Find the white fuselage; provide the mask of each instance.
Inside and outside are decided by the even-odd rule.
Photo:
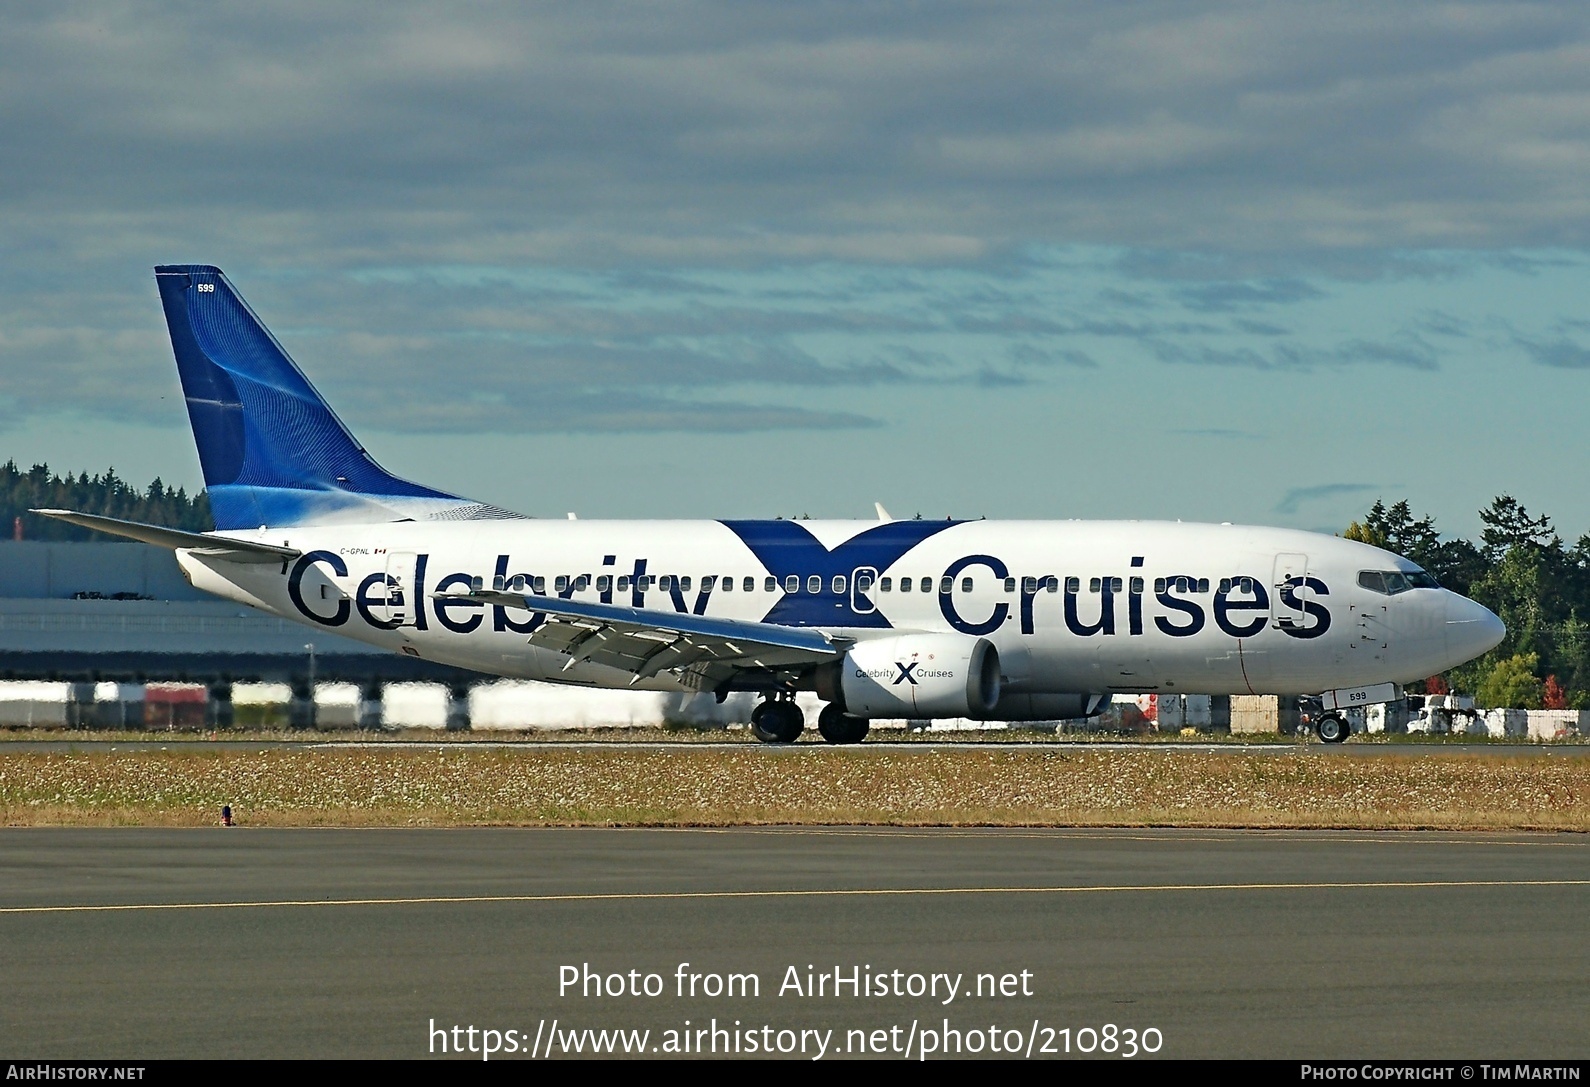
[[[1389,595],[1359,586],[1360,571],[1415,571],[1414,564],[1376,548],[1333,537],[1275,528],[1156,522],[791,522],[496,520],[303,527],[220,534],[295,548],[305,555],[284,565],[243,565],[178,552],[182,567],[197,587],[334,633],[429,660],[500,675],[615,688],[681,690],[679,678],[667,671],[633,684],[629,673],[568,658],[527,644],[535,619],[527,611],[434,596],[476,587],[523,586],[526,592],[654,610],[815,628],[859,641],[911,632],[959,632],[993,641],[1010,691],[1055,692],[1303,693],[1425,678],[1494,646],[1501,626],[1486,609],[1444,589],[1420,588]]]

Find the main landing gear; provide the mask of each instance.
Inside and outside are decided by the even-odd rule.
[[[752,711],[751,728],[757,739],[765,743],[786,744],[794,742],[804,730],[804,714],[792,698],[773,695],[762,702]],[[863,741],[870,730],[868,719],[845,714],[835,703],[824,705],[818,720],[818,728],[825,741],[831,744],[855,744]]]
[[[1344,742],[1351,733],[1351,729],[1347,721],[1342,717],[1333,713],[1329,713],[1319,718],[1316,727],[1317,733],[1322,742],[1332,744]]]
[[[819,716],[818,728],[825,741],[831,744],[853,744],[862,742],[868,733],[869,723],[867,719],[846,714],[834,702],[825,705]]]
[[[760,703],[751,713],[751,728],[757,739],[765,743],[785,744],[794,742],[805,728],[804,713],[792,699],[773,696]]]

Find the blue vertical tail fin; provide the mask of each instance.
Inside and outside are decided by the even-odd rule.
[[[223,530],[270,526],[514,516],[503,511],[397,478],[380,467],[346,428],[218,268],[202,265],[157,266],[156,276],[216,527]]]

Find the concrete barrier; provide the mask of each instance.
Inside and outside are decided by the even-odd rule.
[[[449,693],[446,685],[433,683],[393,683],[383,687],[383,724],[389,728],[423,728],[444,729],[448,727]]]
[[[285,706],[291,702],[292,696],[291,687],[285,683],[235,683],[232,688],[232,700],[235,706],[254,705]]]
[[[732,693],[721,705],[711,694],[585,689],[531,681],[503,681],[475,686],[469,693],[469,720],[476,729],[548,729],[610,727],[657,727],[667,725],[707,728],[723,728],[747,722],[759,698],[750,692]]]
[[[1370,705],[1362,708],[1364,730],[1371,733],[1389,733],[1398,734],[1429,729],[1428,725],[1419,723],[1410,717],[1405,700],[1399,702]]]
[[[69,705],[72,701],[72,685],[64,682],[36,681],[0,682],[0,727],[65,727],[68,723]]]
[[[1489,736],[1498,739],[1505,736],[1528,736],[1530,732],[1530,712],[1526,710],[1502,709],[1490,709],[1469,719],[1468,736]],[[1462,717],[1453,721],[1453,729],[1461,728]]]
[[[1584,710],[1525,710],[1526,717],[1526,734],[1531,740],[1542,741],[1558,740],[1585,733],[1585,726],[1590,715]]]
[[[94,686],[94,703],[90,713],[82,715],[82,723],[87,726],[105,729],[141,729],[144,724],[145,686],[139,683],[100,682]]]
[[[210,693],[207,685],[183,683],[153,683],[145,685],[144,724],[145,729],[170,730],[201,729],[214,722],[210,712]]]
[[[235,728],[284,728],[289,724],[293,690],[288,683],[235,683],[232,687],[233,719]]]
[[[1513,737],[1523,737],[1529,734],[1529,711],[1518,709],[1489,709],[1471,719],[1468,731],[1472,734],[1487,735],[1494,738]]]
[[[1186,700],[1179,694],[1160,694],[1154,696],[1154,720],[1159,731],[1179,733],[1186,726]]]
[[[317,684],[314,693],[316,727],[320,729],[351,729],[360,727],[362,702],[360,686],[353,683]]]
[[[1291,734],[1296,733],[1300,720],[1296,698],[1282,698],[1271,695],[1231,695],[1230,728],[1232,734],[1272,733]]]
[[[724,728],[745,726],[760,696],[737,691],[721,703],[709,694],[600,690],[537,682],[503,680],[454,690],[439,683],[318,684],[314,692],[317,725],[322,729],[387,728],[469,728],[519,730],[574,728],[677,727]],[[216,727],[216,714],[227,707],[225,686],[214,691],[201,684],[70,683],[47,681],[0,682],[0,727],[155,729]],[[1349,725],[1355,732],[1445,731],[1546,742],[1590,734],[1590,710],[1473,710],[1470,698],[1431,697],[1422,711],[1410,716],[1403,702],[1346,711]],[[1228,714],[1232,732],[1293,732],[1298,722],[1295,700],[1273,696],[1159,695],[1118,696],[1107,715],[1083,727],[1171,731],[1218,728]],[[230,706],[237,728],[281,728],[290,724],[295,691],[287,683],[239,683],[231,685]],[[918,722],[890,719],[871,722],[875,731],[919,726],[948,731],[1035,727],[965,719]],[[822,703],[809,692],[797,696],[809,728],[815,729]]]

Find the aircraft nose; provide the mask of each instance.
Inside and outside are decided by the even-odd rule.
[[[1506,634],[1505,625],[1493,612],[1474,601],[1456,594],[1449,594],[1446,609],[1446,632],[1447,648],[1455,663],[1465,662],[1481,655],[1500,644]]]

